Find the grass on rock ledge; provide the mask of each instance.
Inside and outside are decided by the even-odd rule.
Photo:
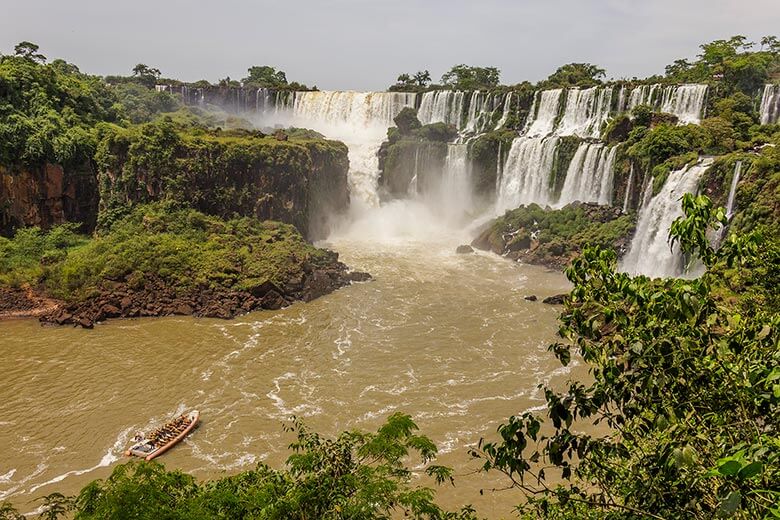
[[[137,207],[129,216],[117,222],[105,233],[91,238],[75,233],[75,226],[68,224],[56,227],[45,233],[36,227],[20,230],[13,239],[0,238],[0,285],[19,286],[26,284],[43,288],[50,295],[71,301],[87,298],[100,288],[104,281],[124,281],[142,285],[147,275],[155,275],[171,286],[184,290],[202,286],[242,291],[250,291],[268,281],[281,285],[287,280],[300,274],[307,263],[315,267],[329,263],[332,253],[317,248],[306,242],[293,226],[276,222],[244,218],[224,220],[167,203],[157,203]]]

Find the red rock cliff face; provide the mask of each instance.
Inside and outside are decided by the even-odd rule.
[[[61,165],[47,164],[36,168],[25,168],[19,169],[0,166],[0,234],[10,234],[13,229],[24,226],[38,226],[46,228],[69,221],[82,223],[85,231],[91,231],[95,226],[98,204],[96,174],[90,165],[66,171]]]

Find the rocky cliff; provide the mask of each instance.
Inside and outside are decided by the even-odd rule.
[[[293,224],[309,239],[322,238],[328,233],[330,217],[346,210],[349,200],[347,177],[348,168],[347,147],[340,142],[321,139],[289,139],[283,134],[266,136],[258,132],[233,132],[211,131],[183,132],[163,122],[127,129],[115,127],[103,135],[97,155],[100,202],[100,225],[108,224],[135,204],[163,200],[186,202],[200,211],[225,218],[238,215]]]
[[[91,231],[95,225],[98,207],[98,194],[96,177],[92,165],[86,164],[80,167],[67,169],[55,164],[45,164],[35,167],[10,167],[0,166],[0,235],[10,235],[16,227],[35,226],[46,228],[66,222],[82,222],[84,231]]]

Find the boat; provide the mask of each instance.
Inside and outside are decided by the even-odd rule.
[[[182,440],[196,427],[199,421],[199,413],[196,409],[174,419],[140,439],[125,452],[125,456],[134,456],[142,458],[149,461],[163,454]]]

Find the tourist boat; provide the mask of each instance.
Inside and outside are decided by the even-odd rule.
[[[125,453],[126,456],[134,456],[142,458],[149,461],[164,453],[182,440],[197,426],[199,419],[199,413],[196,409],[187,414],[180,416],[170,421],[130,447]]]

